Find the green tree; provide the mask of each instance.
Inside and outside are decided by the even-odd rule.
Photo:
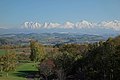
[[[67,52],[62,52],[64,53],[60,53],[57,55],[56,56],[54,60],[56,67],[55,67],[57,75],[59,80],[66,80],[67,78],[67,76],[70,72],[72,68],[73,64],[75,61],[75,60],[74,56],[70,54]]]
[[[1,68],[0,66],[1,70],[2,73],[2,71],[7,72],[7,76],[8,76],[8,72],[12,70],[15,70],[16,66],[16,62],[17,64],[16,60],[17,60],[15,52],[8,50],[7,50],[5,55],[2,55],[0,58],[0,62]]]
[[[118,46],[119,46],[118,44],[118,40],[119,42],[118,38],[112,39],[113,38],[109,38],[106,42],[102,42],[91,44],[89,50],[87,54],[83,59],[82,66],[80,66],[79,65],[79,70],[82,67],[82,72],[84,73],[85,77],[85,79],[90,80],[118,80],[120,79],[119,75],[120,76],[118,73],[120,73],[120,62],[119,64],[120,58],[119,48],[120,49]],[[79,62],[78,64],[80,64]]]
[[[34,62],[38,61],[42,61],[45,57],[45,50],[43,45],[35,41],[31,41],[30,44],[31,53],[30,56],[31,61],[36,61]]]

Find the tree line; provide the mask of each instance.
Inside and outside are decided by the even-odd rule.
[[[43,79],[44,80],[54,80],[52,79],[61,80],[120,80],[120,36],[119,36],[115,38],[110,38],[106,41],[102,41],[91,44],[82,44],[84,45],[76,44],[65,44],[58,46],[57,45],[58,50],[52,50],[49,54],[45,52],[44,46],[42,46],[37,42],[31,42],[31,57],[30,55],[31,60],[35,61],[39,61],[38,68],[40,75]]]

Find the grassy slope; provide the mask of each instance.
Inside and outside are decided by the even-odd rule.
[[[24,71],[37,71],[36,66],[33,66],[37,64],[35,63],[23,63],[25,64],[20,64],[16,69],[16,71],[13,71],[9,72],[9,76],[7,77],[6,78],[6,73],[3,74],[3,77],[0,77],[0,80],[26,80],[25,75],[27,74],[23,73],[20,72]]]

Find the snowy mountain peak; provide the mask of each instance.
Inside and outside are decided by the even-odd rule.
[[[64,28],[68,28],[66,29],[73,28],[74,28],[74,24],[70,22],[66,21],[68,22],[66,22],[61,26]]]
[[[115,31],[120,31],[120,21],[116,20],[110,21],[103,21],[99,23],[95,23],[89,22],[85,20],[82,20],[82,21],[74,23],[68,21],[62,24],[56,23],[49,23],[45,22],[45,23],[31,22],[26,22],[23,24],[23,28],[28,29],[37,29],[42,28],[47,29],[45,28],[50,29],[56,28],[60,29],[58,28],[69,29],[74,29],[74,28],[78,29],[82,29],[86,28],[84,29],[88,28],[86,29],[95,28],[110,29],[117,30]]]
[[[101,26],[104,28],[109,29],[113,29],[117,31],[119,31],[120,29],[120,21],[114,20],[112,21],[105,21],[101,22],[101,23],[100,27]]]
[[[36,29],[41,27],[41,24],[36,22],[35,23],[33,22],[25,22],[24,24],[24,28]]]
[[[76,25],[76,28],[93,28],[94,26],[94,24],[90,22],[83,20],[80,22],[78,22],[74,25]]]

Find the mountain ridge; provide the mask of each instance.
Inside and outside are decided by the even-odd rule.
[[[39,28],[49,29],[58,28],[59,29],[63,28],[64,29],[76,29],[74,28],[79,29],[89,28],[87,29],[92,28],[97,28],[110,29],[114,29],[116,31],[120,31],[120,21],[116,20],[108,21],[104,21],[97,23],[90,22],[85,20],[82,20],[82,21],[74,23],[69,21],[66,22],[62,24],[58,23],[54,23],[50,22],[51,23],[44,22],[46,23],[32,22],[24,22],[22,26],[22,28],[29,29],[41,29]]]

